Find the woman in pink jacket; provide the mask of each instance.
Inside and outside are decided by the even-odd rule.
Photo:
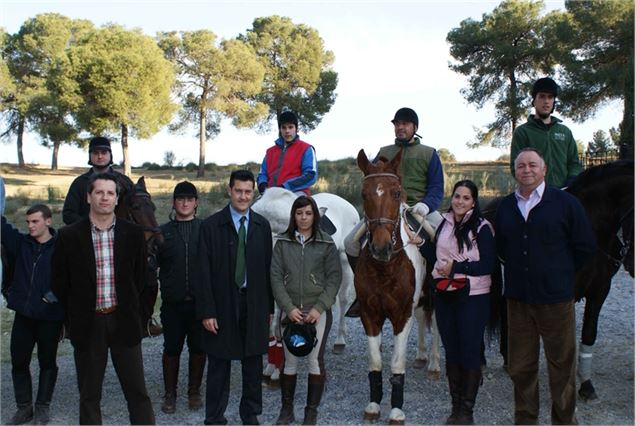
[[[443,220],[437,230],[435,244],[424,244],[422,251],[427,260],[434,263],[433,278],[437,281],[445,279],[463,281],[467,278],[468,284],[463,290],[441,291],[435,287],[434,294],[434,303],[437,322],[446,355],[446,370],[452,402],[452,412],[445,424],[473,424],[473,409],[481,378],[481,347],[483,340],[484,330],[490,316],[490,296],[491,276],[496,263],[496,249],[492,225],[481,216],[478,200],[478,189],[471,180],[463,180],[456,183],[453,190],[450,209],[443,215]]]

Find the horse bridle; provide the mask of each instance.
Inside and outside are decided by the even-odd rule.
[[[399,228],[401,217],[400,213],[398,211],[395,219],[385,218],[387,217],[373,218],[369,218],[364,211],[364,218],[366,225],[366,232],[368,241],[370,241],[370,225],[393,225],[393,230],[391,236],[391,240],[393,247],[397,244],[397,231]],[[389,177],[394,178],[398,180],[400,184],[400,192],[401,190],[401,179],[396,174],[390,173],[375,173],[364,176],[363,181],[364,181],[370,178],[381,177]],[[402,247],[395,252],[397,252],[404,248]]]
[[[620,247],[618,254],[618,258],[602,250],[606,256],[614,265],[617,269],[623,263],[625,259],[633,244],[633,239],[629,237],[628,240],[624,234],[624,223],[634,211],[634,207],[630,207],[620,218],[619,223],[618,233],[616,233],[617,241]],[[622,235],[620,236],[619,231],[621,230]]]
[[[156,244],[154,244],[156,235],[161,233],[160,227],[143,226],[135,219],[131,208],[128,208],[128,215],[127,219],[138,226],[144,232],[151,232],[152,236],[148,240],[146,243],[148,254],[150,257],[156,254],[154,249],[155,249]],[[149,193],[144,191],[137,191],[134,187],[132,192],[128,194],[129,198],[134,196],[147,198],[151,201],[151,197]]]

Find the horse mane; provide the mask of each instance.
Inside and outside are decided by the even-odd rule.
[[[578,175],[567,189],[567,191],[574,194],[588,187],[609,177],[624,175],[633,175],[634,164],[634,160],[617,160],[619,161],[610,162],[605,164],[592,167],[585,170]]]

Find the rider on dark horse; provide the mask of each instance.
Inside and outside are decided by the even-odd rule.
[[[576,143],[569,128],[562,124],[562,120],[553,116],[559,89],[558,85],[549,77],[539,79],[534,83],[531,93],[535,114],[531,114],[526,122],[515,129],[511,143],[510,166],[513,177],[514,173],[514,162],[520,151],[524,148],[530,147],[536,149],[544,159],[547,167],[546,184],[561,188],[569,185],[576,176],[582,171]]]
[[[69,225],[87,216],[89,212],[89,205],[86,198],[86,190],[89,179],[93,175],[108,172],[116,176],[118,181],[127,180],[132,187],[132,181],[126,176],[117,171],[112,168],[113,160],[110,140],[104,137],[98,136],[91,139],[89,145],[89,159],[88,164],[92,166],[87,172],[75,178],[70,187],[66,196],[63,208],[63,220],[64,224]]]

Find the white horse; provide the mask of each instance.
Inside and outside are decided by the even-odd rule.
[[[313,196],[319,208],[322,215],[326,214],[337,230],[332,236],[339,252],[342,271],[342,279],[336,302],[338,309],[338,321],[337,334],[333,349],[334,353],[340,353],[344,350],[346,343],[346,326],[344,314],[354,299],[353,274],[348,262],[344,248],[344,239],[359,220],[359,215],[354,206],[344,199],[336,195],[328,193],[320,193]],[[266,218],[269,222],[274,235],[285,231],[288,227],[292,204],[298,196],[292,192],[280,187],[273,187],[266,190],[263,196],[253,204],[252,209]],[[272,364],[268,364],[265,368],[264,374],[274,381],[279,377],[279,372]],[[271,335],[275,335],[278,329],[279,313],[278,306],[270,329]]]

